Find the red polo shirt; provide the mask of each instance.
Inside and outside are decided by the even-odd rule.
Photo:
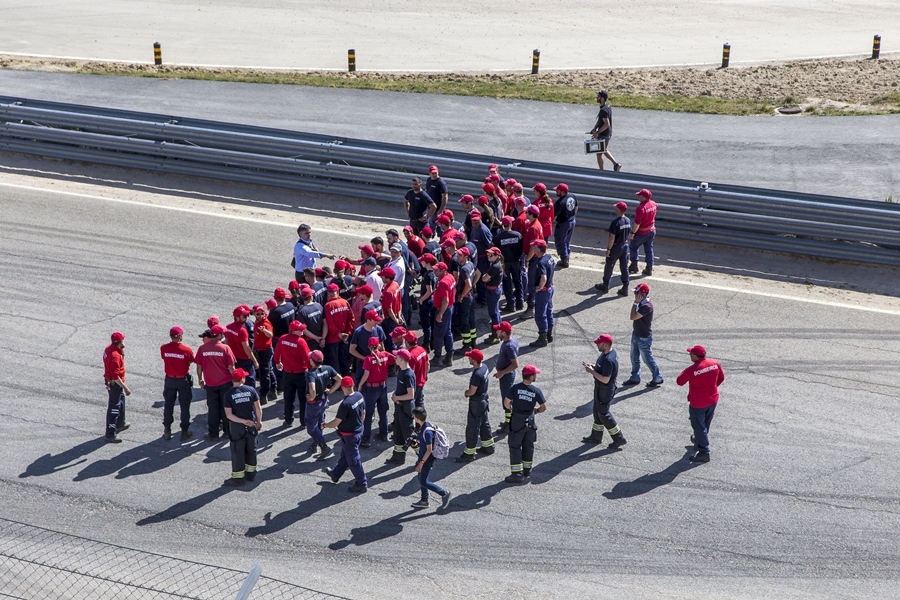
[[[536,220],[528,226],[523,234],[523,253],[527,256],[534,242],[544,239],[543,230],[540,221]]]
[[[424,249],[425,244],[423,240],[417,236],[413,236],[407,241],[407,245],[410,252],[418,258],[422,256]]]
[[[455,302],[455,290],[456,282],[452,275],[447,272],[438,282],[435,290],[433,294],[433,302],[436,311],[439,311],[444,298],[448,298],[448,307],[453,305]]]
[[[694,408],[705,408],[717,403],[719,399],[718,386],[726,379],[721,365],[716,361],[705,357],[682,371],[677,378],[676,383],[680,386],[689,383],[688,399],[690,406]]]
[[[235,356],[231,349],[222,342],[212,340],[201,345],[196,354],[195,362],[201,367],[204,381],[207,386],[215,387],[231,382],[231,374],[229,367],[235,365]]]
[[[236,321],[227,325],[224,337],[224,341],[232,351],[236,359],[241,360],[245,360],[250,358],[247,354],[243,346],[243,342],[249,342],[249,334],[243,324]]]
[[[549,238],[552,234],[552,227],[555,214],[554,204],[550,198],[545,194],[537,204],[540,211],[538,218],[538,220],[541,224],[544,239]]]
[[[107,380],[111,380],[120,379],[125,380],[125,372],[124,357],[122,349],[110,343],[103,351],[104,377]]]
[[[262,333],[263,329],[273,333],[273,328],[271,323],[266,317],[262,321],[254,322],[254,338],[253,349],[258,351],[262,350],[266,350],[272,347],[272,343],[273,338]]]
[[[416,378],[416,385],[420,387],[426,384],[430,367],[428,352],[424,347],[417,345],[410,350],[411,358],[409,363],[413,370]]]
[[[279,340],[274,352],[274,360],[275,364],[282,364],[284,372],[294,374],[306,372],[310,369],[309,354],[309,349],[305,340],[297,334],[292,333],[282,336]]]
[[[526,230],[529,226],[526,216],[528,214],[524,211],[516,216],[512,225],[512,229],[518,232],[524,236]]]
[[[383,384],[387,381],[389,366],[394,364],[394,357],[390,352],[380,351],[376,353],[380,359],[380,363],[376,360],[375,353],[368,355],[363,363],[363,369],[369,372],[369,376],[365,385],[374,384]]]
[[[399,320],[402,308],[402,299],[399,284],[395,281],[389,281],[391,282],[385,285],[382,291],[381,301],[383,310],[386,315],[386,309],[390,308],[397,319]]]
[[[326,344],[336,343],[340,341],[340,334],[352,334],[354,327],[354,315],[349,304],[345,299],[339,297],[329,300],[324,306],[325,320],[328,326],[328,334],[325,340]]]
[[[192,349],[183,343],[175,342],[170,342],[160,346],[160,354],[164,364],[164,369],[166,377],[179,378],[184,378],[188,373],[191,365],[194,361],[194,353]]]

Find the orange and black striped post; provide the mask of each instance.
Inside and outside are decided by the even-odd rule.
[[[348,49],[348,72],[356,72],[356,56],[355,49]]]
[[[880,55],[881,35],[875,35],[874,37],[872,51],[872,55],[871,59],[875,60],[879,59]]]
[[[726,42],[723,46],[722,55],[722,59],[721,68],[726,68],[729,66],[730,56],[730,44]]]
[[[161,46],[159,42],[155,42],[153,45],[154,51],[154,61],[155,65],[162,65],[162,61]]]
[[[534,49],[533,52],[532,68],[531,75],[537,75],[539,71],[540,51],[539,49]]]

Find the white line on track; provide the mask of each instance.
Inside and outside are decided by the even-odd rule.
[[[271,225],[294,229],[295,224],[247,216],[220,213],[188,208],[170,206],[89,194],[44,188],[36,186],[0,182],[0,187],[4,187],[104,201],[150,208],[161,209],[206,216]],[[900,311],[810,298],[804,298],[782,294],[743,289],[722,285],[680,280],[653,276],[650,281],[703,288],[811,304],[881,314],[900,316]],[[346,231],[325,229],[316,227],[316,232],[368,240],[370,236]],[[569,268],[597,273],[602,273],[601,269],[573,265]]]

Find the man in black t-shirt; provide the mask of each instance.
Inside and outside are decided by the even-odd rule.
[[[602,139],[606,141],[606,146],[608,149],[612,131],[612,119],[611,108],[608,103],[608,95],[606,91],[602,90],[597,93],[596,99],[600,107],[596,124],[593,129],[589,132],[594,139]],[[614,171],[619,172],[622,167],[607,149],[605,152],[597,153],[597,160],[600,170],[604,170],[603,161],[603,156],[605,156],[613,163]]]
[[[598,291],[605,294],[609,289],[609,285],[616,262],[619,263],[622,288],[616,293],[621,296],[627,296],[629,279],[628,266],[628,240],[631,230],[631,221],[624,216],[627,209],[627,204],[621,201],[615,204],[616,218],[611,221],[608,231],[607,249],[605,254],[606,260],[604,270],[603,281],[595,286]]]
[[[435,165],[429,166],[429,178],[425,180],[424,187],[425,191],[432,199],[436,206],[436,210],[432,216],[427,223],[433,228],[435,224],[435,219],[446,207],[449,195],[449,189],[444,179],[439,174],[439,168]]]
[[[233,387],[226,392],[224,398],[225,414],[229,425],[232,468],[231,478],[225,480],[225,485],[234,486],[244,485],[245,480],[254,481],[257,469],[256,435],[262,427],[262,411],[258,392],[252,387],[244,385],[248,373],[242,369],[238,368],[232,372]]]
[[[653,305],[649,298],[650,288],[647,284],[641,283],[634,288],[634,302],[631,309],[630,316],[633,326],[633,330],[631,342],[631,359],[632,367],[631,378],[622,385],[635,385],[640,383],[640,370],[642,357],[651,371],[652,379],[646,387],[655,387],[661,385],[664,381],[659,368],[652,354],[652,331]]]
[[[436,206],[434,199],[422,188],[422,181],[418,178],[412,178],[412,189],[407,192],[404,198],[405,206],[409,219],[410,224],[417,236],[435,212]]]
[[[348,489],[353,493],[365,493],[367,489],[367,479],[362,464],[359,449],[365,416],[365,401],[361,393],[354,391],[354,381],[350,376],[342,377],[340,384],[345,397],[339,406],[334,419],[323,424],[323,429],[336,428],[342,442],[342,450],[341,455],[335,467],[323,470],[335,484],[349,467],[355,478],[355,484]]]
[[[494,454],[494,441],[488,416],[489,410],[489,398],[488,394],[489,374],[489,367],[483,364],[484,356],[480,349],[472,349],[465,354],[473,368],[470,378],[469,387],[463,394],[469,399],[468,406],[466,432],[466,448],[461,456],[457,458],[456,462],[465,463],[474,461],[476,452],[487,455]],[[480,438],[481,446],[477,447]]]
[[[546,240],[536,240],[533,245],[536,250],[534,258],[535,262],[534,277],[534,296],[535,300],[534,317],[538,330],[538,339],[530,343],[529,347],[544,347],[549,343],[553,342],[553,331],[555,320],[553,313],[553,298],[554,292],[553,281],[555,269],[555,261],[547,252]]]
[[[506,303],[502,311],[503,314],[510,314],[523,307],[525,294],[521,259],[523,252],[523,242],[522,234],[512,228],[515,219],[511,216],[506,215],[501,220],[502,229],[495,239],[495,244],[500,248],[503,259],[504,268],[503,291]]]
[[[541,390],[534,385],[536,375],[542,372],[533,365],[526,365],[522,370],[523,381],[512,386],[503,401],[504,407],[512,413],[509,428],[508,442],[510,451],[511,475],[504,480],[508,483],[518,484],[528,482],[533,465],[534,445],[536,441],[536,431],[535,414],[543,412],[547,409],[546,400]]]
[[[610,413],[609,406],[617,390],[616,382],[619,368],[617,354],[612,348],[613,340],[612,336],[608,334],[602,334],[594,340],[600,354],[595,364],[583,363],[584,370],[593,377],[594,382],[593,405],[593,413],[594,421],[590,435],[582,439],[582,443],[599,444],[602,440],[604,429],[609,432],[612,439],[611,448],[619,448],[627,442],[614,417]]]
[[[416,385],[415,375],[409,364],[412,355],[407,349],[403,348],[394,352],[397,369],[395,390],[391,396],[394,406],[394,415],[392,431],[394,446],[392,455],[385,464],[401,465],[405,463],[406,451],[408,447],[408,441],[414,432],[413,406],[415,397]]]
[[[322,305],[318,302],[314,300],[314,290],[311,288],[305,288],[300,292],[302,304],[296,312],[296,319],[306,326],[303,335],[310,351],[324,349],[324,344],[323,332],[324,328],[324,311]]]

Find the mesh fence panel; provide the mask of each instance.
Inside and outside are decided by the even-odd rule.
[[[9,598],[24,600],[71,600],[113,598],[120,600],[176,599],[219,600],[234,598],[247,576],[245,572],[135,550],[0,518],[0,599]],[[325,600],[342,598],[263,576],[261,576],[249,597],[254,600]]]

